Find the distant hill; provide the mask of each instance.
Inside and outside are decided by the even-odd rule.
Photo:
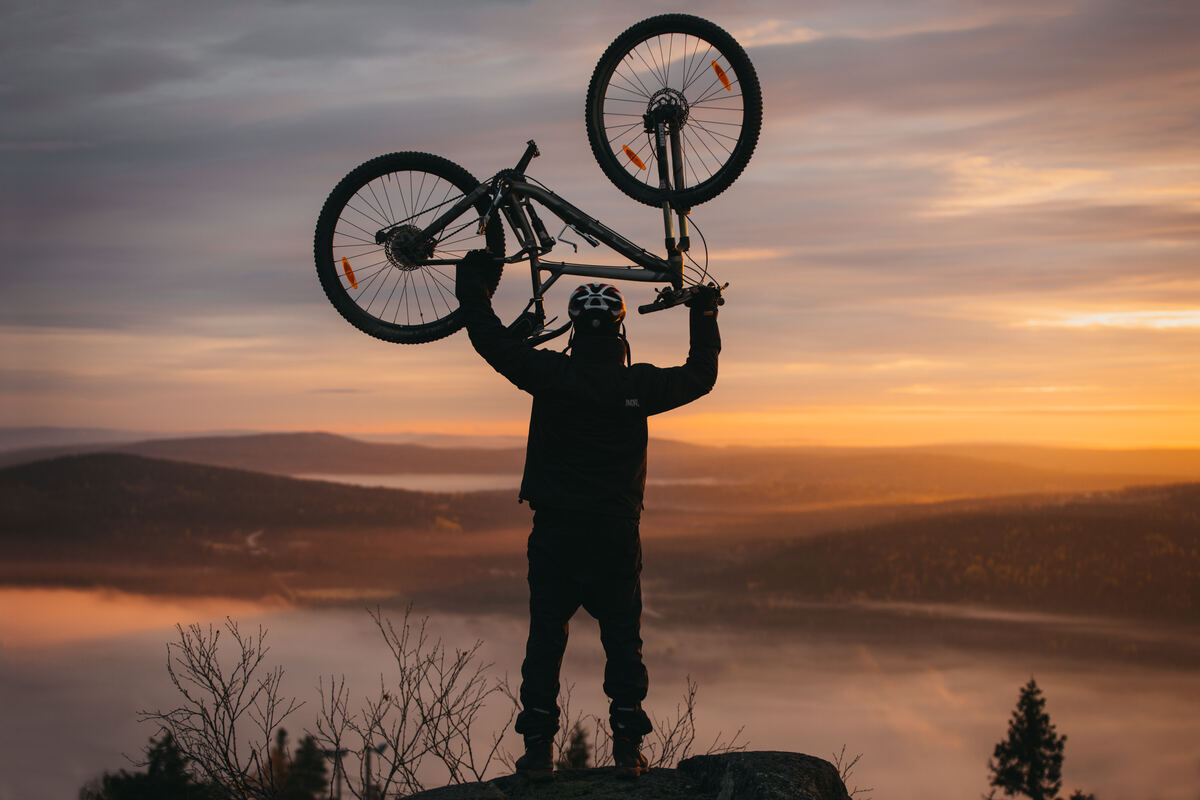
[[[152,592],[224,592],[256,597],[281,591],[291,597],[320,597],[322,592],[422,592],[442,603],[473,610],[522,609],[524,601],[524,543],[530,512],[511,493],[436,494],[365,488],[123,454],[89,454],[0,469],[0,582],[81,583]],[[648,598],[677,617],[790,625],[804,604],[857,602],[974,604],[988,607],[1200,621],[1200,487],[1199,482],[1072,496],[1041,496],[815,512],[743,511],[722,517],[701,513],[657,513],[647,520]]]
[[[30,427],[0,427],[0,452],[14,450],[33,450],[64,446],[73,447],[125,443],[153,438],[159,438],[148,432],[117,429],[73,427],[32,426]]]
[[[760,615],[786,614],[796,603],[860,601],[969,604],[1015,609],[1143,617],[1200,623],[1200,483],[1132,489],[1024,506],[932,515],[850,531],[789,540],[728,543],[725,552],[710,551],[708,565],[693,564],[674,579],[681,586],[706,586],[723,605],[737,597]]]
[[[402,595],[423,587],[460,585],[478,575],[462,566],[458,554],[480,552],[480,541],[505,526],[516,527],[523,538],[528,529],[529,509],[516,503],[513,493],[431,494],[390,489],[373,489],[123,454],[101,453],[64,457],[0,469],[0,584],[106,587],[151,594],[211,594],[259,598],[279,594],[291,599]]]
[[[248,471],[148,458],[121,453],[98,453],[52,459],[0,469],[0,536],[9,540],[52,535],[60,539],[100,538],[113,531],[200,530],[251,530],[264,527],[343,530],[366,527],[427,527],[442,517],[464,527],[483,528],[507,521],[501,510],[518,506],[509,491],[501,504],[491,494],[443,495],[303,480]]]
[[[719,506],[786,505],[817,502],[907,502],[961,497],[1098,490],[1200,479],[1200,450],[1120,451],[993,446],[922,448],[782,448],[710,447],[653,439],[650,448],[650,475],[653,480],[701,482],[665,490],[656,487],[655,496],[667,504]],[[524,448],[434,447],[415,444],[367,442],[325,433],[288,433],[158,439],[120,445],[75,445],[0,453],[0,467],[68,454],[107,451],[285,475],[328,474],[517,474],[523,467]]]
[[[50,447],[0,453],[0,465],[12,465],[61,455],[94,452],[114,452],[288,475],[311,473],[504,473],[519,472],[523,463],[523,450],[512,448],[442,448],[411,444],[372,443],[325,433],[264,434],[158,439],[117,445],[107,444]]]

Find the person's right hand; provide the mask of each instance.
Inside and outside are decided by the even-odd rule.
[[[467,297],[489,296],[502,268],[502,260],[486,250],[478,249],[468,252],[457,266],[455,277],[455,294],[460,301]]]

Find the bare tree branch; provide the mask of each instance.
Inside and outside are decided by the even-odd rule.
[[[844,743],[839,753],[831,754],[832,762],[836,768],[844,785],[849,787],[849,781],[854,769],[862,757],[862,753],[857,754],[847,761],[846,752],[846,747]],[[873,787],[860,788],[856,786],[852,789],[847,788],[850,797],[853,798],[860,794],[873,791]],[[862,800],[872,800],[869,796]]]
[[[480,661],[481,640],[466,649],[447,650],[441,639],[428,634],[428,617],[414,622],[410,606],[397,626],[377,608],[369,613],[391,656],[391,674],[381,674],[377,694],[363,700],[358,711],[351,711],[344,680],[331,677],[321,695],[322,708],[314,735],[327,749],[352,753],[358,768],[345,774],[352,794],[361,800],[375,795],[411,794],[425,789],[420,773],[425,764],[438,764],[445,770],[447,783],[481,781],[493,764],[501,761],[498,755],[504,729],[513,721],[511,713],[503,728],[486,745],[478,742],[479,717],[492,695],[505,693],[505,684],[487,678],[492,665]]]
[[[274,797],[277,791],[275,772],[269,768],[272,733],[303,704],[282,694],[283,667],[264,671],[263,663],[270,649],[265,645],[266,632],[260,627],[254,635],[243,633],[236,622],[228,617],[222,627],[176,626],[178,640],[167,644],[167,673],[181,698],[180,704],[168,710],[139,711],[139,719],[155,723],[172,734],[182,754],[194,762],[205,777],[231,796],[254,799]],[[223,665],[219,652],[223,632],[232,640],[232,657]]]

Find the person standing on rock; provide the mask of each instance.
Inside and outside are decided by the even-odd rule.
[[[621,776],[637,777],[650,771],[639,745],[652,726],[642,707],[648,685],[640,632],[642,555],[639,531],[647,467],[647,417],[681,406],[709,393],[716,381],[720,340],[717,322],[718,289],[703,286],[690,301],[690,350],[684,365],[665,369],[648,364],[631,364],[624,331],[625,303],[616,287],[594,282],[576,288],[567,305],[572,325],[570,354],[527,346],[523,336],[504,327],[491,308],[488,287],[493,286],[501,261],[484,250],[470,251],[456,269],[456,293],[472,346],[498,372],[533,398],[520,500],[528,501],[535,514],[528,544],[530,622],[515,730],[524,736],[525,754],[516,761],[517,772],[535,780],[551,778],[554,766],[553,739],[559,728],[559,676],[571,617],[581,606],[598,621],[606,659],[603,688],[609,698],[614,761]]]

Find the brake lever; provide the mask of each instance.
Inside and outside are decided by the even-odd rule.
[[[638,310],[639,314],[645,314],[663,310],[682,304],[695,295],[698,290],[696,286],[688,286],[677,290],[667,287],[658,289],[656,298],[650,303],[639,306]]]
[[[558,241],[567,243],[573,247],[574,252],[578,253],[578,245],[574,242],[564,237],[565,232],[570,229],[586,241],[594,248],[599,246],[599,241],[570,223],[566,223],[560,231],[557,238]]]

